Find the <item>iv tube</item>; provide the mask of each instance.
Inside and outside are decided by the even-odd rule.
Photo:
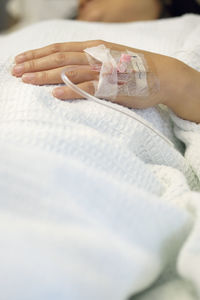
[[[93,101],[99,104],[121,113],[137,121],[147,128],[152,131],[166,142],[171,146],[174,147],[173,143],[162,134],[148,124],[144,121],[131,114],[127,111],[125,111],[122,109],[111,106],[113,105],[109,102],[104,102],[96,97],[88,93],[80,88],[76,85],[71,82],[67,76],[66,74],[67,70],[68,72],[77,68],[76,66],[72,67],[71,66],[64,69],[61,74],[61,77],[64,83],[68,86],[75,92],[79,94],[84,98],[88,99],[89,101]],[[80,65],[78,68],[80,69]]]

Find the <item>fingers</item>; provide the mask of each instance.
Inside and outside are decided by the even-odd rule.
[[[36,85],[54,84],[58,84],[63,83],[62,79],[61,78],[61,74],[65,67],[61,67],[63,68],[59,68],[52,70],[39,72],[31,73],[25,73],[22,77],[23,82]],[[99,76],[99,72],[95,71],[91,67],[87,65],[88,66],[77,66],[77,68],[74,68],[74,66],[66,72],[66,74],[71,81],[76,84],[78,84],[87,81],[98,80]]]
[[[53,92],[53,96],[61,100],[78,99],[84,98],[83,97],[73,91],[73,90],[66,86],[62,86],[64,87],[59,87],[54,89]],[[94,95],[95,91],[95,85],[94,81],[88,81],[90,82],[85,82],[78,85],[77,86],[85,91],[91,95]]]
[[[92,47],[97,46],[101,44],[106,44],[106,42],[99,40],[94,41],[78,42],[58,43],[52,44],[48,46],[41,48],[33,50],[28,51],[20,54],[15,57],[15,60],[16,64],[22,63],[28,61],[33,60],[47,56],[55,53],[64,52],[83,52],[83,50],[89,47]]]
[[[59,52],[61,53],[56,53],[45,57],[33,60],[28,61],[21,64],[16,64],[11,73],[15,76],[20,77],[25,73],[35,72],[53,69],[69,65],[86,65],[88,64],[88,60],[86,54],[77,52],[73,53],[69,52],[70,53],[64,52]]]
[[[62,83],[61,74],[61,73],[64,68],[57,68],[57,69],[46,71],[31,73],[26,73],[22,76],[22,80],[23,82],[35,85],[55,84],[59,84]]]

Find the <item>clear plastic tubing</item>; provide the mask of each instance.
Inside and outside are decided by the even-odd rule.
[[[121,113],[135,120],[140,123],[151,131],[158,136],[168,144],[174,148],[174,144],[171,141],[158,131],[149,125],[149,124],[138,117],[134,116],[122,107],[114,107],[112,102],[107,101],[103,101],[92,95],[83,90],[73,83],[70,80],[65,73],[71,71],[78,68],[80,69],[80,65],[79,67],[73,66],[75,67],[71,67],[71,66],[64,69],[61,74],[61,77],[64,83],[74,91],[82,96],[82,98],[95,102],[106,107]]]

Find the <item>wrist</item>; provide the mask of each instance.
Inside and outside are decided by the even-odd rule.
[[[178,116],[182,118],[193,122],[200,123],[200,73],[181,62],[179,60],[173,75],[171,77],[168,87],[168,91],[166,99],[164,104],[165,104]]]

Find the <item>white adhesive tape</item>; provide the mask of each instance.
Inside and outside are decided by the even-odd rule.
[[[101,63],[100,73],[98,86],[96,91],[95,96],[101,98],[107,98],[114,99],[118,96],[148,96],[149,90],[148,86],[147,73],[147,65],[143,55],[126,50],[123,52],[121,51],[111,50],[103,45],[98,45],[100,46],[85,49],[84,51],[88,54],[88,59],[90,64],[94,66],[97,62],[92,59],[94,59]]]

